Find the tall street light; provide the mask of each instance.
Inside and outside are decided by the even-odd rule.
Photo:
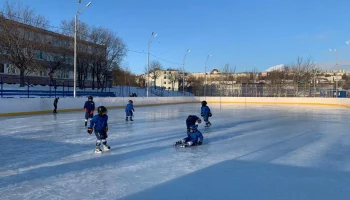
[[[313,65],[314,75],[313,79],[314,85],[314,98],[316,94],[316,80],[317,66],[316,67],[317,63],[315,62],[313,63],[314,67]]]
[[[76,80],[77,62],[77,30],[78,16],[84,13],[85,9],[91,5],[91,2],[90,2],[86,5],[82,11],[78,10],[80,9],[81,0],[78,0],[78,6],[75,17],[75,24],[74,41],[74,71],[73,75],[74,77],[74,93],[73,95],[75,99],[76,95]]]
[[[336,81],[335,79],[336,83],[336,98],[338,98],[338,69],[339,71],[338,66],[338,52],[335,48],[334,50],[329,49],[330,52],[334,52],[336,56]]]
[[[183,82],[182,80],[183,84],[182,82],[183,88],[183,95],[185,95],[184,90],[185,80],[184,82],[185,72],[185,62],[187,55],[188,52],[189,54],[190,50],[191,49],[187,49],[187,50],[184,57],[183,62]]]
[[[150,46],[152,42],[153,38],[154,38],[158,35],[156,34],[153,32],[152,31],[151,37],[148,43],[148,63],[147,67],[148,65],[147,70],[147,97],[149,97],[149,78],[150,68],[149,70],[150,66],[150,59],[149,61],[150,54]]]
[[[206,92],[207,78],[207,71],[206,73],[207,67],[207,62],[209,58],[210,57],[213,55],[209,54],[206,59],[205,64],[205,86],[204,95],[206,98]]]

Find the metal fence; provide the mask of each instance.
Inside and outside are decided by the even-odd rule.
[[[190,89],[195,96],[215,96],[238,97],[313,97],[336,98],[334,97],[342,98],[346,98],[350,97],[347,90],[343,90],[341,89],[337,90],[330,87],[319,87],[297,86],[274,87],[270,85],[248,85],[234,86],[230,85],[226,86],[220,85],[209,85]]]
[[[52,80],[48,79],[28,78],[24,78],[24,86],[20,88],[20,79],[11,77],[10,78],[4,77],[0,77],[0,97],[3,98],[20,97],[24,98],[37,97],[68,97],[73,96],[73,86],[74,84],[72,80],[62,79],[58,79]],[[103,88],[95,88],[93,89],[85,86],[77,89],[77,96],[93,96],[110,97],[115,96],[115,93],[111,91],[111,87],[102,89]]]
[[[50,80],[49,78],[29,77],[24,78],[24,87],[20,87],[20,79],[12,77],[0,77],[0,98],[10,98],[17,97],[24,98],[47,97],[73,97],[73,88],[74,84],[72,80],[64,79],[58,79]],[[143,87],[123,86],[117,86],[113,87],[108,83],[109,87],[104,89],[95,87],[96,88],[92,89],[92,85],[90,81],[86,86],[77,89],[77,96],[84,96],[105,97],[143,97],[147,96],[147,88]],[[184,92],[175,90],[167,90],[163,87],[153,87],[149,87],[149,96],[165,97],[170,96],[192,96],[194,95],[187,91]],[[95,82],[95,86],[97,85]]]
[[[320,87],[304,86],[280,86],[257,84],[243,84],[223,85],[207,85],[196,87],[185,88],[185,91],[169,90],[162,87],[149,87],[149,96],[165,97],[178,96],[215,96],[238,97],[317,97],[332,98],[336,97],[341,98],[346,98],[350,97],[348,91],[344,90],[335,90],[332,85]],[[23,98],[46,97],[69,97],[73,96],[73,80],[59,79],[52,80],[48,79],[26,78],[24,79],[25,85],[24,87],[19,87],[19,78],[15,79],[12,76],[10,80],[5,77],[0,77],[0,98],[6,98],[19,97]],[[108,88],[101,89],[96,87],[92,90],[90,82],[90,87],[84,86],[86,87],[77,88],[77,96],[114,97],[127,97],[131,96],[136,97],[143,97],[147,96],[147,88],[143,87],[121,86],[112,87],[110,83]]]

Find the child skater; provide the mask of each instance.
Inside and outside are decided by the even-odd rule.
[[[207,105],[207,102],[206,101],[202,101],[201,104],[202,104],[201,111],[201,115],[203,118],[205,122],[205,127],[207,127],[211,126],[211,124],[209,120],[209,117],[213,116],[212,115],[210,109]]]
[[[129,121],[128,118],[129,117],[130,117],[130,121],[134,121],[133,120],[133,112],[135,111],[133,105],[133,101],[131,100],[129,100],[127,105],[125,109],[126,115],[126,121]]]
[[[108,151],[110,150],[110,146],[107,145],[107,140],[106,140],[108,136],[107,134],[108,130],[108,119],[107,110],[104,106],[100,106],[99,108],[98,106],[98,115],[95,115],[90,122],[90,125],[87,131],[90,134],[92,134],[94,128],[94,132],[96,136],[97,140],[96,142],[95,153],[101,153],[102,151],[100,148],[101,143],[102,141],[104,151]]]
[[[202,145],[203,141],[203,136],[201,132],[197,129],[198,125],[191,125],[189,131],[187,133],[187,137],[182,140],[175,142],[174,146],[181,145],[179,146],[183,148],[193,146]]]

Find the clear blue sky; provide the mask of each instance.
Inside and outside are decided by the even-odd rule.
[[[203,72],[205,60],[208,53],[213,55],[208,62],[208,69],[221,68],[223,64],[228,63],[232,66],[236,66],[238,72],[253,70],[254,66],[261,71],[278,64],[288,64],[294,61],[298,56],[305,57],[311,56],[321,67],[330,68],[335,64],[335,55],[329,52],[328,48],[337,49],[339,53],[339,64],[344,65],[350,64],[350,46],[346,45],[345,41],[350,39],[350,0],[344,0],[244,0],[115,0],[91,0],[92,4],[80,18],[92,26],[104,26],[116,31],[125,42],[130,50],[142,51],[147,52],[147,44],[152,31],[158,34],[151,47],[151,53],[166,60],[181,64],[187,48],[192,49],[187,58],[185,68],[191,72]],[[73,18],[77,7],[77,0],[21,0],[24,4],[28,4],[39,13],[47,17],[53,26],[59,26],[61,20],[68,20]],[[124,63],[135,73],[142,73],[147,61],[147,54],[140,54],[129,51]],[[182,66],[165,62],[160,60],[165,68],[177,68]],[[350,66],[342,66],[343,69],[350,70]],[[82,0],[84,5],[90,1]],[[0,0],[1,6],[5,0]]]

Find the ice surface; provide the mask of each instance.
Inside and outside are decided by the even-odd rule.
[[[136,107],[135,123],[125,122],[123,109],[109,110],[109,135],[108,142],[113,150],[100,154],[94,154],[95,137],[87,133],[84,124],[84,112],[63,113],[34,116],[0,118],[0,143],[1,149],[0,164],[0,199],[85,199],[202,199],[244,199],[253,200],[264,199],[268,200],[333,199],[348,199],[350,195],[350,159],[349,110],[337,107],[259,105],[210,105],[213,115],[211,119],[213,126],[206,130],[202,122],[199,129],[205,137],[203,146],[181,149],[172,147],[173,143],[186,135],[185,120],[189,114],[200,114],[200,104],[143,107]]]

